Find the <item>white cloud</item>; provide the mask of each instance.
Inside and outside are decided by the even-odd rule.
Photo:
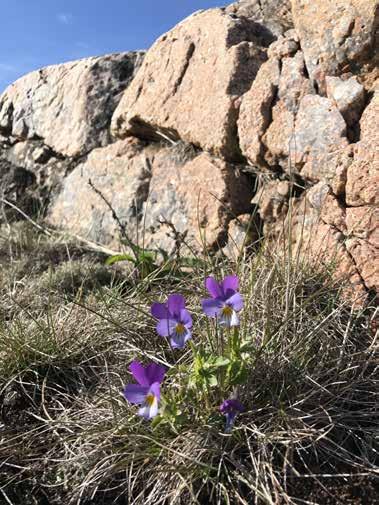
[[[72,22],[73,18],[72,14],[68,13],[59,13],[57,16],[58,21],[66,25],[70,24]]]

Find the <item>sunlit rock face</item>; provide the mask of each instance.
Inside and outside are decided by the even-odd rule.
[[[212,158],[209,154],[201,153],[188,161],[178,162],[172,148],[147,144],[130,137],[105,147],[93,150],[86,161],[76,167],[65,179],[61,191],[50,207],[48,219],[51,224],[69,229],[96,242],[106,244],[117,249],[120,244],[120,231],[104,199],[110,202],[117,215],[125,225],[125,232],[132,241],[148,248],[161,248],[169,252],[175,251],[176,243],[173,229],[185,238],[184,248],[188,254],[190,249],[199,252],[205,246],[210,249],[217,249],[225,242],[228,224],[232,217],[250,210],[251,190],[245,175],[237,173],[232,165],[220,159]],[[100,197],[94,188],[105,198]]]
[[[143,59],[143,53],[132,52],[89,58],[44,68],[26,75],[7,88],[0,100],[0,130],[20,140],[33,139],[40,139],[55,152],[67,157],[74,157],[88,153],[92,149],[110,142],[109,125],[112,114],[121,98],[123,92],[133,78]]]
[[[160,132],[175,140],[181,139],[215,155],[230,160],[236,160],[239,156],[239,149],[236,131],[236,123],[238,115],[239,99],[250,87],[260,66],[266,58],[266,46],[270,42],[264,27],[246,18],[240,18],[230,15],[220,8],[196,13],[159,38],[147,53],[141,68],[131,85],[125,93],[113,117],[112,124],[112,131],[115,136],[121,138],[130,135],[151,139],[158,139]]]
[[[349,280],[348,294],[363,301],[368,293],[377,289],[379,168],[378,155],[378,68],[374,36],[379,20],[376,0],[242,0],[223,8],[198,11],[161,36],[145,54],[140,52],[104,56],[53,66],[27,75],[8,88],[0,98],[0,187],[2,196],[28,213],[43,212],[51,225],[119,250],[120,232],[110,207],[115,211],[126,233],[137,243],[171,252],[182,246],[237,257],[241,248],[248,244],[253,254],[261,238],[290,241],[294,252],[316,263],[334,262],[336,281]],[[9,207],[7,216],[15,217],[18,213]]]

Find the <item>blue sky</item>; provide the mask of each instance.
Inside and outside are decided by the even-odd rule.
[[[25,73],[47,65],[95,55],[138,49],[148,48],[158,36],[168,30],[178,22],[196,10],[224,5],[233,0],[76,0],[1,0],[0,59],[0,93],[9,84]]]

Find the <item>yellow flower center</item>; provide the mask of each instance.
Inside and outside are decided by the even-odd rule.
[[[154,402],[155,398],[155,396],[151,393],[150,393],[146,396],[145,401],[145,402],[150,408]]]
[[[175,328],[176,334],[180,336],[184,334],[186,330],[184,325],[182,323],[178,323]]]
[[[233,309],[230,306],[226,305],[225,305],[222,310],[222,315],[228,318],[232,318],[231,317],[233,313]]]

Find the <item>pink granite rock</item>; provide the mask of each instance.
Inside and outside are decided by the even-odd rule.
[[[116,137],[121,138],[132,135],[150,139],[161,139],[161,134],[175,140],[180,139],[193,144],[220,157],[231,159],[239,158],[239,150],[236,129],[240,96],[249,89],[261,64],[266,58],[266,50],[263,46],[265,38],[263,27],[246,18],[234,17],[220,9],[196,12],[158,39],[146,55],[143,65],[131,85],[125,92],[112,120],[112,131]]]
[[[143,52],[131,52],[95,57],[47,67],[28,74],[9,86],[0,98],[0,130],[19,139],[26,140],[38,138],[57,153],[67,157],[76,157],[87,153],[92,149],[110,142],[109,126],[112,114],[121,97],[122,93],[133,78],[143,59]]]

